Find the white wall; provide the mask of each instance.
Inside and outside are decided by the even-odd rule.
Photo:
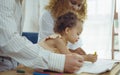
[[[111,21],[105,20],[109,18],[107,18],[99,17],[99,20],[98,17],[92,16],[93,17],[94,17],[93,19],[91,18],[87,20],[86,21],[84,25],[84,27],[83,31],[81,35],[83,44],[82,48],[89,54],[90,53],[94,53],[96,50],[98,57],[98,58],[102,58],[111,59],[111,54],[112,38],[112,24],[109,22]]]
[[[88,2],[88,12],[87,14],[88,16],[85,22],[83,31],[81,36],[83,43],[83,49],[88,53],[94,53],[94,51],[97,51],[98,58],[102,58],[111,59],[112,52],[111,54],[112,48],[111,50],[112,46],[112,28],[114,15],[113,11],[114,13],[114,1],[112,0],[87,0]]]

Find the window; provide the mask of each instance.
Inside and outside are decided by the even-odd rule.
[[[118,19],[119,21],[118,17],[119,13],[118,12],[118,5],[119,1],[118,3],[119,0],[115,0],[116,4],[115,2],[115,8],[114,19],[114,23],[113,36],[113,51],[112,58],[118,60],[120,59],[119,57],[118,59],[120,52],[119,53],[120,49],[119,47],[120,45],[119,46],[120,42],[119,40],[120,40],[119,38],[120,37],[119,34],[120,36],[119,32],[119,27],[120,29],[119,24],[120,26]]]
[[[94,53],[94,51],[97,51],[98,57],[99,58],[111,59],[112,51],[112,30],[114,15],[114,0],[87,0],[88,5],[88,9],[87,14],[88,15],[86,20],[84,24],[84,28],[82,33],[81,36],[83,43],[83,49],[86,50],[87,53]]]
[[[119,25],[118,22],[118,14],[119,13],[115,12],[114,23],[114,34],[113,32],[114,38],[114,49],[115,51],[119,51],[119,47],[118,34]]]

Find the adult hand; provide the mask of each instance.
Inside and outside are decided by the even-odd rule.
[[[80,69],[80,68],[83,64],[83,60],[84,60],[82,56],[74,53],[70,54],[66,54],[65,66],[64,67],[64,72],[67,72],[72,73]]]

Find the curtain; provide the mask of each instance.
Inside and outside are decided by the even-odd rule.
[[[82,48],[88,53],[94,53],[96,51],[98,55],[98,59],[99,58],[111,59],[112,58],[111,54],[112,56],[112,30],[114,15],[114,0],[87,0],[88,5],[87,14],[87,18],[84,24],[84,28],[82,34],[80,36],[83,42],[83,44]]]

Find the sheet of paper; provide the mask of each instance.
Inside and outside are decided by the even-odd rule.
[[[94,63],[89,62],[85,61],[83,65],[80,69],[80,70],[75,73],[78,74],[79,74],[83,72],[90,73],[102,73],[108,71],[110,71],[114,65],[114,63],[117,61],[109,60],[100,59],[98,60]]]

